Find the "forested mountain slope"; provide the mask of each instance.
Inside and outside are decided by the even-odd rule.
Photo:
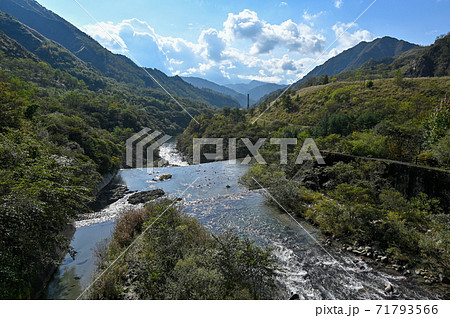
[[[34,30],[43,35],[31,40],[29,36],[24,39],[24,27],[18,28],[16,23],[2,24],[0,29],[16,40],[31,51],[43,46],[39,49],[45,51],[54,50],[55,42],[70,52],[82,61],[105,76],[129,85],[145,87],[161,90],[158,84],[149,76],[147,72],[127,57],[110,52],[89,36],[62,18],[43,7],[34,0],[2,0],[0,4],[0,10],[9,14],[29,28],[25,32],[35,34]],[[178,96],[191,99],[196,101],[218,107],[238,107],[238,102],[232,98],[212,91],[200,89],[182,81],[177,77],[162,76],[160,71],[152,69],[146,69],[150,74],[157,78],[158,82]],[[38,43],[43,41],[42,36],[53,41],[53,45]],[[57,66],[47,61],[55,67],[67,70],[63,65]],[[92,83],[98,84],[97,88],[103,88],[102,83]],[[59,55],[66,56],[59,51]],[[39,52],[45,55],[46,52]]]

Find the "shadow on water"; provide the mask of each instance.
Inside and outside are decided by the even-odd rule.
[[[74,260],[68,253],[65,257],[62,263],[53,276],[47,288],[45,299],[76,299],[83,289],[89,285],[96,267],[95,262],[96,260],[94,251],[97,244],[109,238],[114,225],[114,221],[108,221],[77,228],[72,240],[71,245],[77,253]]]

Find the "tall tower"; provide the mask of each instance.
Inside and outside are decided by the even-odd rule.
[[[247,108],[248,110],[250,106],[249,95],[250,94],[247,94]]]

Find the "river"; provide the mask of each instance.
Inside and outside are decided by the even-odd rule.
[[[435,299],[439,298],[405,277],[377,268],[373,268],[354,255],[335,247],[323,247],[315,242],[324,240],[318,230],[305,221],[297,220],[299,224],[277,208],[268,204],[261,190],[250,191],[238,183],[239,177],[245,173],[249,166],[240,164],[234,164],[224,161],[191,166],[187,165],[175,151],[173,144],[165,144],[159,154],[169,162],[172,166],[150,169],[126,169],[119,171],[115,181],[128,186],[129,190],[140,191],[161,188],[172,198],[182,197],[181,206],[185,213],[196,218],[206,227],[215,232],[221,232],[232,227],[241,235],[246,235],[260,245],[271,247],[279,265],[279,274],[277,280],[280,290],[279,298],[286,299],[292,293],[298,293],[301,299],[382,299],[393,298],[384,293],[384,289],[389,283],[395,287],[395,299]],[[70,245],[77,251],[75,260],[67,255],[51,280],[46,293],[46,299],[75,299],[89,284],[95,272],[96,265],[95,248],[110,237],[116,218],[125,210],[134,207],[127,203],[127,196],[97,213],[82,218],[75,223],[77,229]],[[172,179],[164,181],[154,181],[155,177],[162,174],[172,174]]]

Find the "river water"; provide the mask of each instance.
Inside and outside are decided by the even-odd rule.
[[[238,179],[246,172],[249,166],[240,164],[233,164],[224,161],[191,166],[187,165],[174,150],[173,144],[165,144],[159,154],[173,166],[150,169],[128,169],[119,171],[115,181],[128,186],[130,190],[139,191],[161,188],[171,197],[182,197],[181,205],[185,213],[196,218],[207,228],[218,233],[230,228],[234,229],[241,235],[246,235],[260,245],[271,247],[279,265],[279,275],[277,279],[280,290],[280,298],[287,299],[291,293],[298,293],[301,299],[380,299],[393,298],[384,293],[385,286],[392,283],[396,292],[395,299],[437,299],[436,295],[420,288],[406,277],[388,273],[382,270],[373,268],[354,255],[333,247],[323,247],[316,242],[324,240],[318,230],[306,222],[297,219],[298,223],[277,208],[268,204],[261,190],[250,191],[238,183]],[[127,196],[99,212],[81,218],[75,224],[77,228],[71,246],[78,252],[74,260],[67,254],[49,285],[46,295],[46,299],[75,299],[89,284],[95,272],[95,247],[109,238],[114,227],[114,220],[125,210],[134,207],[127,203]],[[172,179],[164,181],[152,181],[160,174],[172,174]]]

